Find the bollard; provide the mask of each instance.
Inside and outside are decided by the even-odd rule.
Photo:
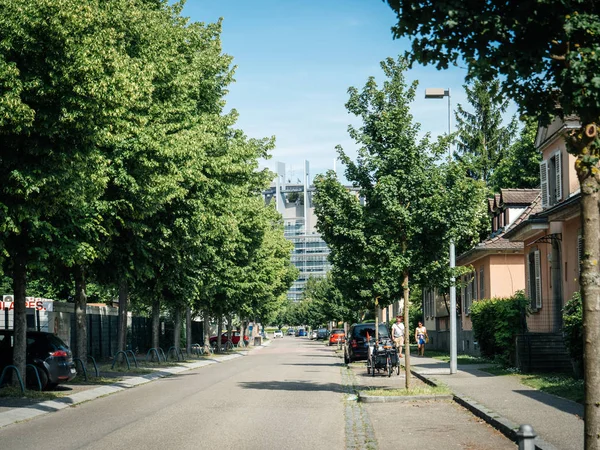
[[[534,441],[537,435],[533,429],[530,425],[525,424],[520,426],[517,435],[518,450],[535,450],[535,445]]]

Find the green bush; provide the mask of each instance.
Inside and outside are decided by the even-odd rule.
[[[576,375],[581,376],[583,364],[583,313],[581,296],[577,291],[570,300],[565,305],[563,309],[563,333],[565,344],[574,363]]]
[[[474,337],[478,341],[482,355],[487,358],[494,359],[504,364],[514,363],[515,343],[515,336],[525,331],[526,327],[525,319],[528,311],[529,301],[521,290],[512,297],[506,298],[496,298],[488,300],[475,301],[471,307],[471,318],[473,325]]]

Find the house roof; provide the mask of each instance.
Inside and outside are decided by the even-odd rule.
[[[540,189],[501,189],[500,198],[501,196],[500,203],[501,205],[512,206],[518,206],[522,205],[524,206],[528,206],[533,203],[540,193]]]
[[[521,242],[524,240],[519,236],[528,228],[533,229],[534,225],[538,226],[547,224],[547,219],[539,216],[539,214],[542,210],[541,201],[541,195],[539,192],[536,198],[515,221],[508,230],[504,233],[504,237],[509,240],[516,242]]]
[[[508,195],[513,197],[515,204],[520,204],[523,199],[533,197],[527,207],[513,223],[507,228],[481,242],[457,258],[457,263],[466,262],[473,259],[474,256],[487,253],[503,253],[505,252],[518,253],[522,252],[524,247],[522,241],[510,241],[506,235],[521,224],[528,220],[530,216],[535,214],[541,210],[541,195],[539,189],[524,190],[516,189],[508,189],[506,190],[501,190],[502,194],[508,191]],[[518,199],[519,203],[515,203]]]

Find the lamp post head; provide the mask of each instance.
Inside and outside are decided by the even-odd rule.
[[[445,97],[446,96],[450,97],[450,91],[449,89],[439,88],[426,88],[425,91],[425,98],[428,99],[441,99]]]

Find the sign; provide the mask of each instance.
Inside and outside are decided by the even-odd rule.
[[[26,297],[26,301],[25,306],[28,309],[34,309],[40,311],[53,311],[53,300],[44,298]],[[14,295],[3,295],[3,299],[0,303],[0,310],[14,310]]]

